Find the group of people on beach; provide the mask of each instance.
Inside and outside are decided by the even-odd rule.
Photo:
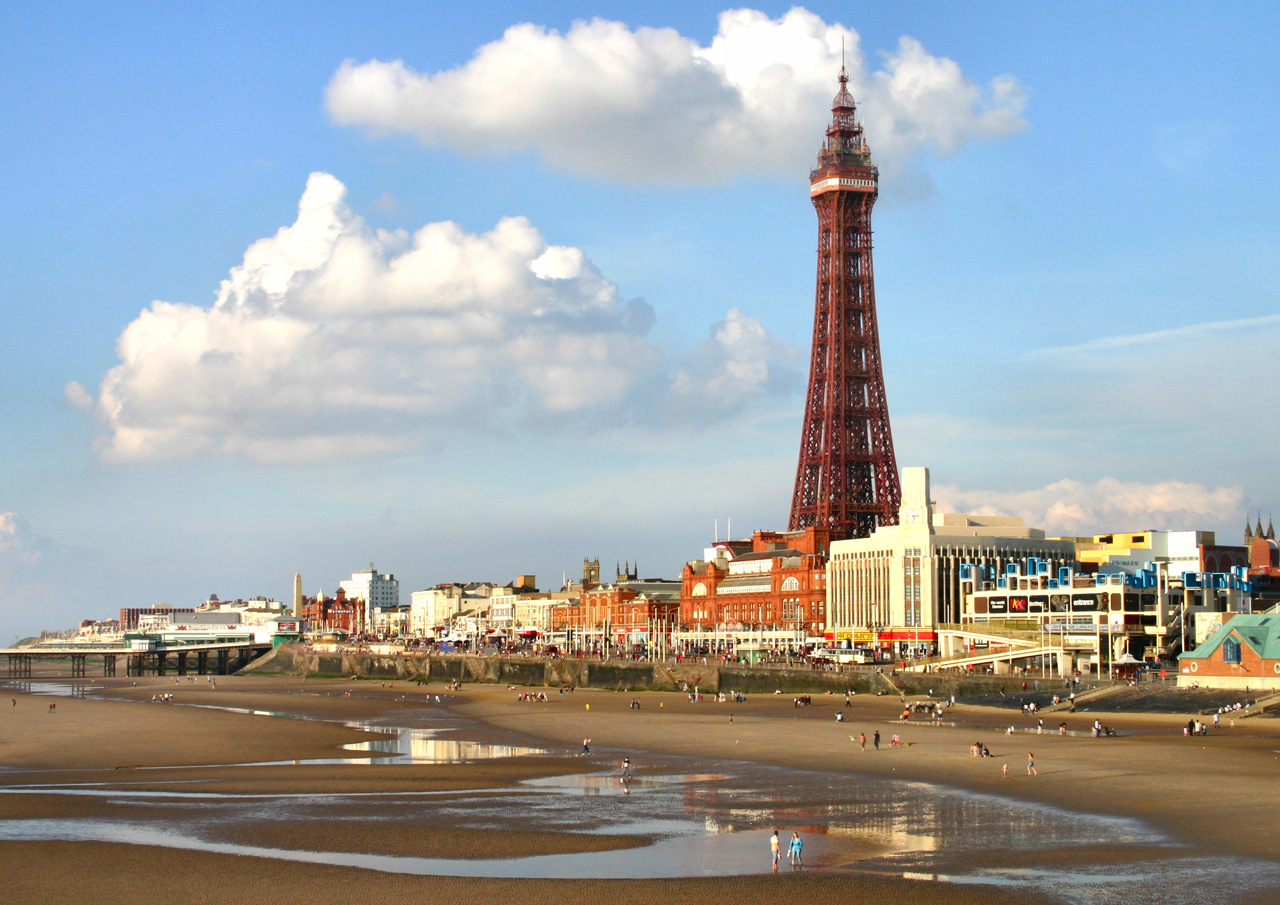
[[[985,744],[977,740],[970,748],[970,753],[971,757],[982,758],[992,758],[993,756]],[[1030,777],[1038,775],[1035,765],[1034,754],[1028,751],[1027,773]],[[1009,767],[1006,761],[1002,766],[1002,775],[1007,778]]]

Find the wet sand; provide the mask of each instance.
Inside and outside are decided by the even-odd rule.
[[[904,780],[918,780],[1039,802],[1068,809],[1142,819],[1185,843],[1215,851],[1252,857],[1275,858],[1280,814],[1280,721],[1266,716],[1240,720],[1202,737],[1183,737],[1182,730],[1190,714],[1107,714],[1104,710],[1042,714],[1047,729],[1035,735],[1035,721],[1016,710],[956,705],[938,727],[920,718],[901,724],[898,697],[856,696],[847,709],[842,696],[815,696],[813,706],[796,708],[790,695],[750,696],[746,704],[689,702],[684,694],[579,690],[542,706],[510,701],[515,695],[482,686],[468,686],[457,710],[485,722],[569,747],[589,735],[597,745],[700,757],[733,758],[786,767],[856,772]],[[1093,738],[1088,734],[1095,717],[1121,733],[1119,738]],[[981,740],[993,754],[991,759],[970,757],[969,747]],[[1034,752],[1038,776],[1027,775],[1027,753]],[[1080,735],[1061,737],[1055,733],[1060,721]],[[873,750],[871,736],[878,729],[882,737],[880,751]],[[865,754],[855,739],[864,731],[869,739]],[[1229,801],[1230,820],[1213,814]],[[901,735],[903,747],[889,748],[893,734]],[[847,722],[835,722],[835,711],[844,711]],[[638,696],[641,710],[628,706]]]
[[[324,852],[345,852],[425,858],[480,860],[619,850],[647,845],[650,840],[645,837],[575,833],[550,833],[527,829],[479,829],[454,827],[443,821],[425,823],[420,820],[395,820],[380,819],[357,822],[300,823],[277,821],[232,827],[217,836],[217,840],[256,847]]]
[[[439,705],[426,703],[428,690],[401,683],[222,677],[217,688],[160,680],[102,681],[106,692],[138,703],[14,694],[19,703],[0,713],[0,787],[43,782],[98,784],[105,788],[248,794],[437,792],[444,801],[469,789],[499,796],[521,779],[610,768],[623,748],[645,769],[644,752],[752,762],[920,780],[1088,811],[1141,818],[1198,850],[1271,858],[1279,816],[1280,722],[1262,717],[1203,738],[1182,737],[1182,715],[1103,715],[1125,735],[1116,739],[1001,734],[999,727],[1035,725],[1015,711],[959,706],[947,715],[963,725],[897,724],[898,699],[859,696],[848,709],[840,697],[814,697],[814,707],[794,708],[790,696],[752,696],[746,704],[689,703],[684,695],[581,690],[543,703],[523,703],[503,687],[468,685]],[[500,880],[391,875],[372,870],[102,842],[0,842],[7,901],[22,902],[74,895],[96,903],[150,899],[218,902],[283,892],[317,903],[387,895],[426,895],[440,901],[511,894],[525,900],[650,902],[677,897],[745,905],[794,894],[816,902],[867,898],[893,903],[1042,901],[1026,891],[901,880],[901,866],[886,865],[899,879],[875,877],[878,865],[870,860],[863,875],[769,875],[679,880]],[[404,821],[390,798],[351,804],[338,821],[330,814],[297,823],[261,818],[220,828],[214,839],[258,846],[430,857],[502,858],[645,845],[647,837],[545,831],[525,815],[512,814],[506,829],[454,828],[448,819]],[[352,756],[338,747],[377,736],[333,724],[147,702],[162,690],[184,702],[269,711],[285,709],[325,719],[364,720],[443,711],[475,719],[468,738],[549,747],[548,755],[460,764],[207,766]],[[32,793],[0,793],[0,818],[103,818],[124,821],[181,821],[186,810],[178,804]],[[988,863],[1019,867],[1106,863],[1106,850],[1077,849],[1069,852],[993,853]],[[1045,715],[1045,723],[1085,731],[1097,714]],[[883,749],[864,753],[849,737],[880,729]],[[1209,803],[1231,800],[1231,820],[1204,819]],[[997,757],[975,761],[967,748],[980,738]],[[1035,750],[1039,777],[1025,776],[1026,751]],[[593,757],[574,757],[585,735],[593,738]],[[1159,858],[1169,851],[1159,846],[1124,856]],[[889,749],[895,731],[909,745]],[[848,722],[835,723],[835,710],[844,709]],[[212,881],[234,875],[231,888]]]
[[[809,874],[650,880],[543,880],[405,876],[351,868],[103,843],[27,843],[3,844],[5,895],[9,902],[85,901],[101,905],[135,905],[139,902],[181,902],[196,905],[241,905],[246,901],[283,899],[315,905],[350,905],[354,902],[393,901],[429,901],[438,905],[469,905],[495,901],[533,905],[642,905],[695,902],[699,905],[759,905],[799,899],[809,905],[849,905],[850,901],[911,905],[1008,905],[1044,902],[1042,898],[999,889],[956,887],[939,883]]]

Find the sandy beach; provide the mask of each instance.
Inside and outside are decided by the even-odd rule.
[[[1184,714],[1051,714],[1045,725],[1065,721],[1077,735],[1035,734],[1019,711],[958,704],[940,725],[897,722],[897,698],[823,696],[798,709],[789,695],[754,695],[745,703],[690,702],[684,694],[577,690],[542,703],[524,702],[504,687],[471,685],[446,695],[440,686],[263,677],[219,677],[218,687],[168,680],[100,680],[105,701],[8,692],[0,722],[0,821],[67,821],[66,826],[112,825],[168,828],[200,837],[201,844],[501,863],[507,858],[644,850],[658,838],[643,832],[607,832],[617,798],[601,799],[587,811],[599,825],[578,828],[569,820],[526,809],[513,794],[526,782],[615,770],[621,753],[633,758],[639,782],[662,764],[743,764],[873,783],[875,778],[917,782],[1085,813],[1140,820],[1162,835],[1153,843],[991,850],[976,860],[988,868],[1067,870],[1193,856],[1272,859],[1280,807],[1276,720],[1256,717],[1196,739],[1183,737]],[[13,833],[0,844],[8,901],[25,902],[69,894],[94,902],[129,902],[144,894],[161,901],[221,902],[286,892],[318,903],[426,893],[443,902],[512,893],[529,900],[650,902],[678,897],[739,905],[799,894],[815,902],[871,896],[886,902],[1018,902],[1054,900],[1027,889],[903,879],[903,861],[879,856],[877,840],[823,840],[802,826],[810,840],[866,849],[850,872],[771,873],[763,851],[758,876],[583,879],[413,876],[374,869],[94,839],[43,841]],[[395,724],[433,718],[473,742],[544,748],[542,755],[443,763],[294,763],[312,759],[364,758],[340,746],[386,738],[333,721]],[[934,872],[973,870],[975,858],[932,853]],[[725,812],[726,802],[704,791],[689,799],[697,813]],[[765,802],[763,813],[786,814],[822,801]],[[1122,733],[1118,738],[1093,739],[1086,730],[1099,717]],[[1263,891],[1241,888],[1220,901],[1268,901]],[[984,741],[994,757],[975,760],[968,752],[974,741]],[[231,802],[235,809],[218,818],[211,801]],[[158,692],[173,693],[177,704],[150,703]],[[1223,800],[1231,801],[1230,821],[1214,816]],[[593,755],[578,757],[583,737],[592,737]],[[1026,775],[1027,752],[1034,752],[1038,776]],[[234,874],[234,888],[207,881]],[[883,738],[878,752],[869,742],[876,729]],[[862,731],[869,737],[865,753],[856,740]],[[762,806],[743,800],[728,809]]]

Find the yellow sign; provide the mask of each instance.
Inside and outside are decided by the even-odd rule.
[[[856,643],[872,643],[874,639],[872,632],[864,631],[858,631],[853,633],[853,641]]]
[[[847,630],[843,631],[837,630],[835,633],[835,640],[840,641],[847,641],[852,640],[853,633]]]

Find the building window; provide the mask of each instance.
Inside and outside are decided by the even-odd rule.
[[[781,589],[783,592],[798,591],[800,587],[798,579],[793,576],[786,578],[782,584]]]
[[[1233,663],[1239,663],[1241,659],[1241,648],[1240,643],[1237,639],[1229,637],[1222,643],[1222,658],[1224,662]]]

